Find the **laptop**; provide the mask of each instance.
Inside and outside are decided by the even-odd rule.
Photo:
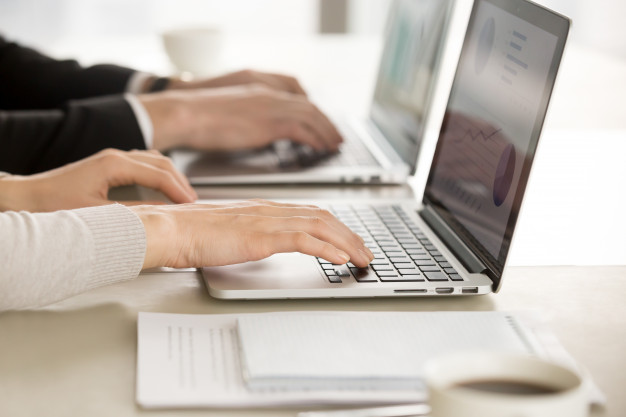
[[[515,227],[546,112],[570,26],[570,20],[527,0],[475,0],[421,203],[378,199],[366,205],[339,201],[327,207],[364,239],[377,258],[366,268],[356,268],[353,264],[333,265],[322,259],[299,254],[278,254],[264,260],[231,266],[203,268],[203,276],[210,293],[215,297],[228,299],[405,296],[429,296],[474,295],[497,292],[500,287]]]
[[[185,173],[192,184],[344,183],[403,183],[415,169],[443,53],[448,26],[453,8],[453,0],[395,0],[390,7],[382,55],[369,116],[365,121],[334,117],[335,123],[345,139],[337,153],[315,152],[311,147],[296,144],[287,139],[279,141],[265,148],[247,151],[204,153],[192,150],[174,150],[170,155],[178,169]]]

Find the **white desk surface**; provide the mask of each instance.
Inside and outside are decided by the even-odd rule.
[[[595,411],[593,415],[618,417],[626,414],[626,399],[623,394],[626,381],[626,305],[623,301],[626,292],[626,267],[519,267],[510,271],[500,293],[488,296],[439,299],[386,299],[246,301],[222,301],[210,298],[198,272],[161,272],[144,274],[134,281],[97,289],[41,310],[4,313],[0,315],[0,416],[111,416],[122,417],[140,415],[169,416],[294,416],[298,410],[209,410],[143,411],[134,402],[136,356],[136,324],[138,311],[182,313],[227,313],[306,310],[432,311],[437,310],[483,311],[488,310],[535,310],[541,314],[573,357],[585,366],[608,397],[608,409]]]
[[[209,297],[197,271],[145,273],[131,282],[100,288],[43,309],[0,314],[0,416],[130,416],[146,414],[157,416],[227,415],[234,416],[294,416],[298,410],[229,410],[143,411],[134,404],[137,311],[185,313],[228,313],[297,310],[385,310],[408,311],[447,310],[538,310],[574,358],[587,367],[608,398],[607,410],[594,410],[593,415],[626,416],[626,302],[626,260],[624,198],[626,134],[626,113],[622,98],[626,96],[626,63],[577,48],[570,48],[545,131],[576,130],[576,135],[556,134],[540,150],[520,224],[512,256],[512,264],[565,265],[613,264],[619,266],[544,266],[511,268],[500,294],[472,298],[273,301],[219,301]],[[380,48],[377,39],[330,37],[300,39],[231,39],[222,69],[252,67],[298,74],[305,87],[329,107],[365,114]],[[80,57],[83,62],[114,61],[148,70],[167,70],[166,61],[156,38],[136,41],[117,39],[99,40],[98,48],[85,39],[51,47],[57,55]],[[345,197],[410,196],[413,190],[407,186],[393,187],[336,187],[332,189],[280,187],[211,187],[200,190],[201,196],[227,199],[248,197],[285,198]],[[427,168],[425,163],[411,184],[417,195]],[[601,209],[592,201],[592,197],[607,204]]]

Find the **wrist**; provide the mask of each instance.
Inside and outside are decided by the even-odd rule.
[[[166,211],[154,206],[135,206],[129,208],[139,217],[144,227],[146,238],[146,252],[142,269],[145,269],[164,266],[169,266],[168,257],[175,249],[171,244],[176,240],[171,237],[175,236],[176,230],[175,221]]]
[[[163,151],[179,146],[185,145],[188,137],[187,131],[190,125],[189,121],[191,117],[189,107],[185,104],[185,100],[176,93],[170,92],[164,92],[160,93],[139,95],[138,98],[148,114],[151,120],[153,128],[153,147],[158,150]]]
[[[14,176],[10,175],[0,177],[0,211],[11,211],[30,210],[33,202],[29,195],[33,193],[29,192],[30,187],[26,176]]]

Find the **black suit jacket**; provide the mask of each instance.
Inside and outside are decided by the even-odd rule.
[[[30,174],[54,168],[85,157],[105,148],[112,147],[125,150],[146,148],[143,137],[132,109],[122,95],[133,70],[112,65],[99,65],[83,68],[74,60],[54,60],[35,51],[7,41],[0,36],[0,170],[16,174]]]

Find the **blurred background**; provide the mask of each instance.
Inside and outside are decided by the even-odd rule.
[[[224,72],[245,68],[290,73],[296,75],[313,100],[334,114],[365,115],[368,109],[377,69],[389,0],[0,0],[0,32],[8,38],[37,48],[57,58],[76,58],[84,65],[102,62],[116,63],[137,69],[165,75],[176,70],[168,60],[161,41],[161,33],[167,30],[188,27],[219,27],[225,38],[221,62],[214,72]],[[534,0],[574,19],[572,31],[543,132],[540,150],[536,159],[511,257],[512,265],[589,264],[626,265],[626,217],[623,212],[626,201],[626,114],[623,98],[626,94],[626,26],[623,22],[626,11],[626,0]],[[423,184],[438,131],[426,136],[414,184]],[[443,87],[434,106],[443,112],[448,93]],[[454,73],[455,61],[453,56],[441,72]],[[457,24],[459,32],[450,37],[462,41],[465,25]],[[459,0],[459,9],[471,7],[471,0]],[[592,251],[579,242],[595,242]]]
[[[236,34],[290,35],[305,35],[319,33],[380,34],[384,26],[385,16],[390,0],[157,0],[0,0],[0,32],[22,42],[42,48],[59,49],[58,45],[75,37],[126,36],[154,36],[164,30],[186,26],[219,26],[225,33]],[[626,58],[626,27],[623,23],[623,18],[626,14],[626,0],[537,0],[537,2],[569,16],[574,22],[571,41]]]

